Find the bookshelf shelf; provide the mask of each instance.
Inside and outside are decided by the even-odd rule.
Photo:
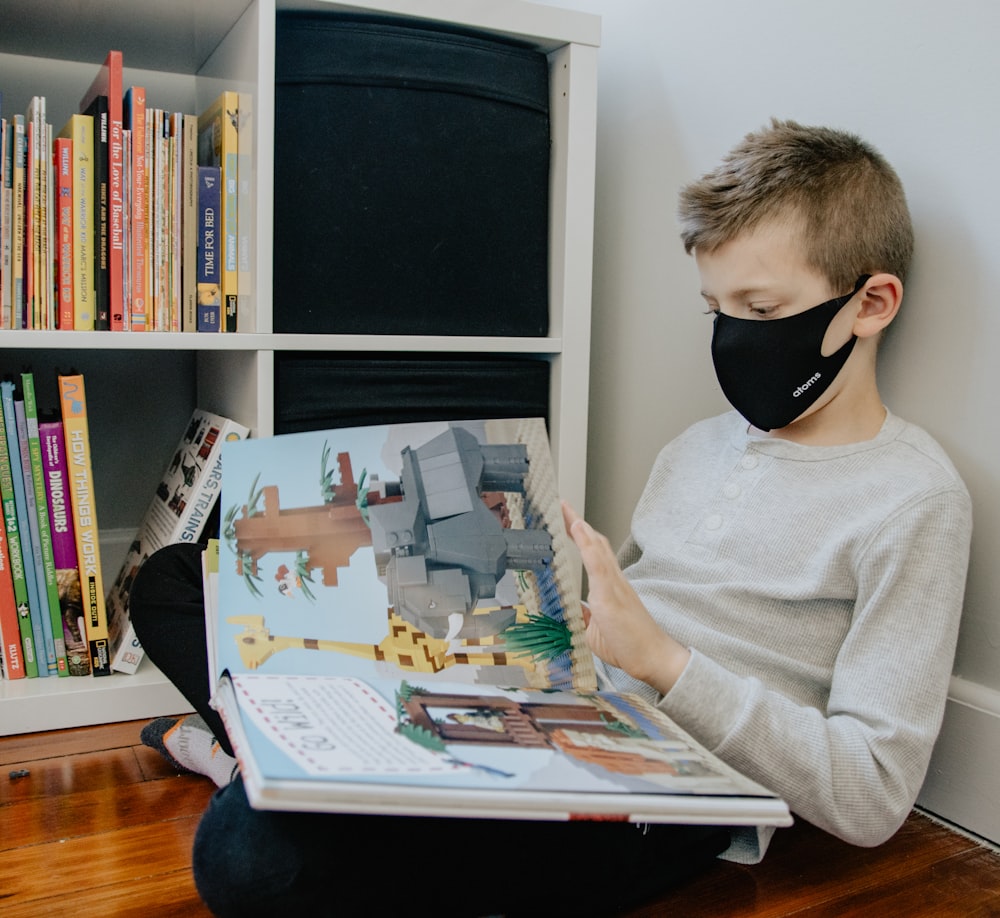
[[[39,381],[72,364],[87,377],[99,519],[115,554],[115,538],[137,527],[162,468],[160,460],[175,445],[178,431],[196,406],[240,420],[258,437],[272,434],[275,416],[275,354],[304,351],[328,358],[380,353],[523,357],[549,362],[550,436],[560,491],[581,510],[584,504],[590,348],[590,321],[599,17],[515,0],[375,0],[352,2],[317,0],[133,0],[126,16],[115,0],[95,0],[83,14],[77,0],[9,0],[0,34],[0,90],[4,112],[24,111],[32,94],[46,95],[52,124],[61,124],[73,111],[110,48],[123,51],[125,85],[144,83],[151,103],[172,110],[201,112],[223,87],[251,94],[254,109],[255,227],[252,253],[253,309],[246,319],[247,332],[227,334],[0,331],[0,374],[30,365]],[[393,19],[433,22],[526,42],[546,54],[549,63],[551,148],[549,200],[549,333],[546,337],[272,334],[272,255],[276,13],[283,10],[372,13]],[[186,703],[147,660],[135,677],[118,674],[103,679],[36,679],[0,684],[0,734],[123,720],[187,710]],[[112,556],[104,564],[117,572]]]

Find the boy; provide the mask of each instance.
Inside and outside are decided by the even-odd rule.
[[[630,537],[618,554],[568,507],[565,521],[582,554],[590,582],[588,640],[617,688],[643,694],[730,764],[779,793],[798,815],[856,845],[876,845],[890,837],[905,819],[919,791],[943,714],[962,604],[971,529],[970,499],[955,469],[929,435],[887,412],[875,382],[878,340],[899,309],[912,247],[912,231],[902,186],[889,164],[867,144],[843,132],[777,121],[739,144],[716,170],[682,191],[679,210],[685,249],[696,257],[704,298],[715,321],[711,353],[722,389],[737,410],[694,426],[662,450],[635,512]],[[757,859],[767,843],[747,847],[728,856]]]
[[[956,638],[968,553],[971,502],[960,479],[937,445],[922,431],[888,414],[878,395],[875,377],[876,340],[898,310],[912,243],[909,217],[899,180],[878,154],[849,134],[778,122],[738,146],[719,169],[683,191],[680,201],[684,243],[697,260],[706,301],[717,318],[712,354],[725,392],[739,410],[696,425],[664,449],[653,470],[618,562],[607,541],[567,507],[566,523],[582,554],[590,582],[588,639],[615,686],[654,698],[671,717],[731,764],[782,795],[799,815],[857,844],[877,844],[893,833],[913,805],[940,722]],[[681,826],[636,827],[613,823],[539,823],[266,813],[250,810],[238,778],[227,784],[233,764],[218,716],[209,708],[199,561],[196,546],[163,548],[142,568],[132,591],[132,618],[143,647],[205,718],[149,725],[143,739],[222,785],[198,829],[194,868],[199,891],[217,914],[270,914],[278,907],[360,914],[368,890],[382,879],[371,909],[391,912],[387,896],[399,895],[408,912],[443,914],[455,906],[428,888],[417,902],[409,884],[388,882],[392,851],[426,853],[442,868],[484,873],[527,839],[552,854],[552,873],[536,890],[516,888],[521,871],[511,871],[503,882],[465,885],[465,904],[475,911],[609,914],[622,901],[640,902],[724,847],[717,832]],[[736,831],[726,857],[753,861],[762,855],[767,838]],[[614,882],[576,883],[572,865],[592,863]],[[333,854],[337,837],[347,840],[348,850]]]

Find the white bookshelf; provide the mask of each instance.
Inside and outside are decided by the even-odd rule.
[[[194,407],[201,406],[238,419],[260,437],[274,431],[274,353],[287,350],[359,354],[381,352],[530,356],[550,362],[550,434],[561,493],[581,509],[584,505],[589,374],[597,65],[601,21],[596,16],[512,0],[372,0],[354,3],[313,0],[134,0],[125,6],[111,0],[89,4],[88,23],[80,23],[76,0],[5,0],[0,27],[0,90],[4,112],[23,112],[31,95],[46,95],[50,119],[57,130],[72,112],[111,47],[123,51],[125,85],[145,84],[150,105],[200,112],[224,86],[253,94],[256,227],[253,264],[254,306],[248,329],[235,334],[128,333],[0,331],[0,374],[32,365],[44,405],[47,380],[57,368],[75,367],[86,375],[99,519],[108,534],[105,568],[114,568],[121,532],[135,531],[176,438]],[[272,334],[271,271],[275,13],[285,9],[365,12],[445,23],[519,39],[546,53],[550,64],[550,323],[547,337],[507,337]],[[0,682],[0,735],[149,717],[188,709],[187,704],[147,659],[135,676],[49,678]]]

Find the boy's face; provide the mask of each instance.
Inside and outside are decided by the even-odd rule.
[[[702,284],[702,295],[710,310],[738,318],[764,320],[783,318],[800,313],[845,292],[831,289],[829,282],[806,263],[800,244],[801,232],[797,221],[771,221],[731,240],[712,252],[694,252]],[[849,310],[844,310],[833,323],[821,349],[824,355],[833,352],[849,339],[854,319]]]
[[[831,289],[829,281],[806,263],[801,244],[802,233],[797,221],[771,221],[728,242],[711,252],[694,251],[702,285],[702,295],[712,312],[737,319],[764,322],[790,318],[843,295],[846,291]],[[723,388],[741,411],[753,419],[757,414],[786,418],[800,399],[787,397],[788,406],[774,410],[773,399],[782,404],[787,398],[779,367],[771,361],[780,361],[786,352],[782,349],[770,355],[763,352],[753,365],[758,368],[744,378],[733,377],[729,365]],[[807,353],[816,354],[816,345],[824,358],[834,354],[852,340],[857,309],[848,307],[837,311],[824,330],[818,330],[823,343],[802,341]],[[814,401],[803,397],[802,412],[795,420],[812,415],[832,400],[852,376],[850,353],[845,352],[848,361],[835,376],[814,387]],[[772,400],[767,410],[749,410],[751,404],[759,404],[761,397]],[[762,394],[773,384],[779,386],[773,398]],[[788,384],[788,392],[795,396],[800,395],[796,385]],[[789,422],[785,420],[764,427],[773,429]],[[751,393],[749,403],[741,393]],[[782,331],[793,327],[782,325]],[[800,347],[790,341],[789,347]]]

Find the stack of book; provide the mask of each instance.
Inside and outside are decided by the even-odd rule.
[[[200,115],[165,110],[148,103],[145,87],[125,84],[122,52],[110,51],[75,112],[60,128],[49,123],[45,95],[32,96],[24,113],[7,114],[0,102],[0,329],[237,331],[239,314],[248,315],[252,174],[249,94],[225,91]],[[199,307],[199,254],[206,237],[204,207],[211,207],[207,232],[216,272],[207,278],[218,290]],[[199,196],[206,180],[217,189],[217,198]]]
[[[217,499],[221,475],[220,458],[222,442],[247,435],[247,428],[225,418],[196,408],[164,472],[118,577],[107,594],[103,584],[96,495],[84,376],[74,372],[58,375],[59,405],[40,409],[31,370],[0,381],[0,497],[4,520],[0,535],[0,671],[5,679],[107,675],[114,671],[135,673],[143,654],[129,623],[128,594],[134,576],[144,558],[164,544],[201,538]]]

